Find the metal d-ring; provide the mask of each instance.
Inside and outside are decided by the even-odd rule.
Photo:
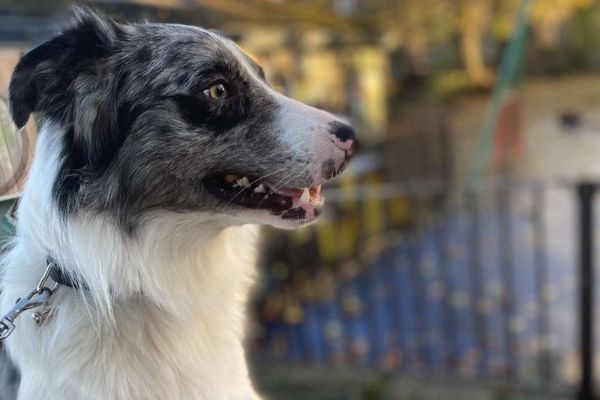
[[[52,292],[58,288],[59,284],[55,282],[52,288],[48,288],[44,285],[50,276],[51,269],[57,265],[52,261],[50,262],[49,262],[47,267],[42,277],[38,283],[36,287],[36,292],[41,293],[45,288],[50,290]]]

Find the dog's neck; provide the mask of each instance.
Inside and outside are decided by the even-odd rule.
[[[235,280],[244,281],[244,276],[252,272],[234,270],[237,264],[254,265],[255,227],[230,227],[223,217],[210,213],[196,213],[156,212],[144,218],[143,227],[132,236],[120,229],[112,214],[77,214],[65,220],[58,212],[51,197],[54,176],[51,171],[57,171],[60,151],[60,136],[55,131],[48,135],[48,130],[57,130],[56,126],[49,123],[39,136],[35,160],[18,210],[19,234],[31,246],[36,249],[35,256],[42,257],[52,256],[66,272],[86,283],[92,296],[99,305],[110,306],[112,302],[125,300],[132,295],[141,295],[161,308],[175,312],[186,308],[186,302],[181,300],[195,298],[200,288],[208,282],[217,287],[214,280],[231,272],[236,274]],[[201,297],[216,298],[224,293],[200,293]],[[176,307],[170,305],[172,298],[178,298]],[[42,272],[45,264],[40,263],[39,267]],[[212,271],[213,265],[218,265],[218,270]],[[228,271],[229,263],[234,271]]]
[[[241,398],[249,398],[252,391],[247,375],[242,344],[245,305],[254,275],[256,229],[250,226],[227,227],[209,215],[162,212],[150,216],[138,234],[132,237],[125,235],[107,215],[79,215],[64,222],[51,201],[52,178],[47,171],[56,171],[59,145],[47,132],[41,132],[36,157],[19,207],[18,236],[14,248],[8,255],[3,304],[9,304],[6,298],[34,286],[44,270],[46,257],[49,253],[69,272],[85,282],[89,290],[60,289],[51,301],[59,311],[41,327],[22,322],[14,334],[16,344],[39,340],[35,336],[46,331],[84,352],[100,347],[101,354],[105,347],[113,352],[124,352],[138,361],[142,370],[152,363],[157,365],[138,378],[127,377],[127,382],[119,382],[118,370],[127,367],[128,360],[110,359],[114,355],[83,354],[77,359],[71,356],[62,369],[83,379],[92,379],[84,373],[91,357],[98,357],[94,371],[105,370],[115,374],[113,386],[123,393],[113,398],[201,398],[231,398],[227,396],[213,396],[215,390],[240,394]],[[174,387],[154,387],[148,379],[165,379],[165,375],[181,373],[181,379],[175,379]],[[36,344],[54,349],[59,360],[46,360],[52,363],[60,362],[61,349],[68,353],[73,351],[61,343]],[[41,362],[27,357],[27,352],[20,349],[16,358],[21,367]],[[173,397],[172,393],[156,394],[162,390],[174,390],[189,397]],[[149,342],[166,341],[156,348],[147,348]],[[224,376],[235,381],[230,389],[231,382],[218,382]],[[79,337],[77,329],[87,331],[88,337]],[[82,394],[89,390],[82,386]]]

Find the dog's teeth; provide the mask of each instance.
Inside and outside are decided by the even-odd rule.
[[[250,183],[248,178],[247,177],[243,177],[236,182],[239,186],[246,187],[250,186]]]
[[[233,183],[237,181],[239,179],[238,176],[234,175],[225,175],[224,178],[228,183]]]
[[[303,204],[309,204],[310,198],[310,193],[308,188],[304,188],[303,191],[302,195],[300,197],[300,202]]]
[[[258,185],[254,190],[255,193],[266,193],[266,189],[264,185],[262,183]]]

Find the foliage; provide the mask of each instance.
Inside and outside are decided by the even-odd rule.
[[[370,42],[379,40],[392,50],[400,48],[407,54],[410,72],[414,75],[424,75],[431,72],[431,49],[448,42],[455,43],[463,68],[472,84],[482,87],[489,87],[494,79],[493,65],[497,60],[497,56],[490,58],[488,43],[496,44],[492,49],[496,53],[513,33],[515,16],[522,0],[283,0],[135,0],[136,4],[150,5],[159,8],[170,7],[195,8],[214,11],[233,23],[265,23],[283,26],[298,31],[306,28],[317,27],[331,30],[353,42],[362,40]],[[581,18],[591,10],[600,8],[600,0],[536,0],[530,10],[530,20],[536,43],[549,55],[560,49],[561,29],[578,17],[583,26],[572,24],[574,48],[568,55],[574,57],[573,65],[585,64],[590,56],[584,52],[594,47],[590,44],[598,35],[594,31],[598,17]],[[0,9],[23,10],[36,14],[43,14],[65,7],[71,0],[3,0]],[[89,0],[100,5],[115,2],[106,0]]]
[[[517,11],[524,0],[295,0],[171,0],[167,3],[180,3],[179,7],[191,9],[196,6],[214,11],[225,16],[226,20],[235,23],[265,23],[283,26],[297,32],[309,27],[318,27],[334,31],[351,42],[362,41],[373,42],[379,40],[392,50],[401,48],[408,56],[409,69],[412,75],[425,75],[431,72],[431,49],[443,43],[456,42],[463,68],[472,84],[481,87],[489,87],[494,79],[493,64],[498,60],[497,52],[512,34]],[[530,21],[536,42],[542,47],[552,50],[558,48],[562,27],[582,12],[600,5],[600,0],[535,0],[530,11]],[[165,5],[166,0],[136,0],[135,3],[160,7]],[[46,3],[35,0],[9,0],[16,4],[25,2],[31,5]],[[488,43],[493,43],[496,56],[490,58]],[[596,33],[586,32],[586,39],[575,38],[580,44]],[[572,55],[583,59],[580,50]],[[108,0],[92,0],[102,4]],[[67,0],[50,0],[61,3]]]
[[[427,70],[428,62],[426,55],[432,46],[457,39],[463,66],[471,83],[476,86],[489,87],[493,80],[493,74],[486,58],[484,44],[491,39],[498,43],[499,48],[513,33],[515,17],[522,0],[374,0],[376,12],[370,21],[362,23],[367,25],[378,26],[381,31],[392,32],[399,38],[398,42],[407,52],[411,56],[416,72]],[[569,22],[599,5],[597,0],[539,0],[534,2],[530,10],[530,21],[536,43],[550,52],[558,48],[561,29]],[[576,49],[568,54],[573,57],[572,64],[580,64],[586,56],[585,51],[590,49],[589,42],[597,37],[595,21],[591,17],[572,27],[575,33],[573,47]],[[450,80],[441,85],[451,84]]]

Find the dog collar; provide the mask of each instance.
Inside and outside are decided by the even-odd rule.
[[[88,290],[87,284],[80,279],[78,279],[67,273],[64,270],[56,261],[53,257],[47,255],[47,263],[49,267],[49,277],[57,284],[75,289],[79,289]]]

